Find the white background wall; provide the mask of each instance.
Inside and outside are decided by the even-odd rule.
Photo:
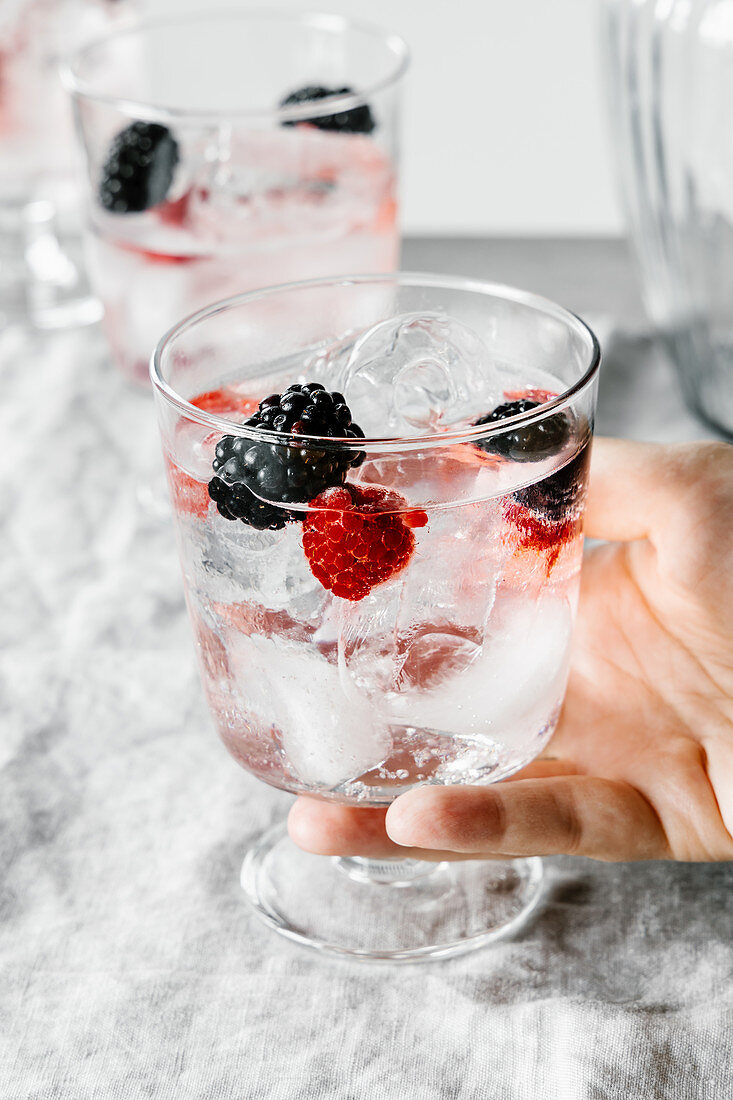
[[[596,0],[271,0],[273,7],[332,11],[365,19],[399,31],[411,47],[414,62],[406,83],[403,140],[403,224],[407,233],[529,235],[620,233],[622,226],[614,191],[600,83]],[[180,11],[203,6],[258,8],[269,6],[266,0],[143,0],[154,11]]]

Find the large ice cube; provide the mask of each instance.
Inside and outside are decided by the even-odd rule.
[[[430,627],[441,629],[446,626],[476,640],[481,640],[508,554],[508,548],[502,537],[504,528],[501,500],[489,499],[458,508],[438,508],[430,512],[427,526],[418,532],[416,548],[401,586],[398,624],[400,631],[411,635]]]
[[[341,687],[337,668],[322,656],[306,651],[301,645],[276,639],[241,634],[231,642],[230,662],[244,705],[263,721],[278,727],[283,748],[291,767],[304,783],[332,788],[381,764],[388,754],[391,742],[389,733],[367,701],[347,698]]]
[[[402,683],[384,701],[384,711],[392,720],[467,737],[486,737],[507,747],[519,749],[531,742],[561,701],[567,674],[571,625],[571,609],[566,599],[549,594],[535,600],[504,594],[493,609],[482,644],[468,651],[456,645],[454,655],[446,662],[436,682],[426,684],[417,661],[413,674],[406,663]]]
[[[385,584],[379,585],[359,603],[340,603],[339,660],[345,691],[369,696],[379,706],[385,693],[398,691],[406,676],[422,676],[423,660],[425,677],[436,678],[441,660],[452,666],[474,660],[476,646],[480,648],[509,550],[503,539],[500,501],[489,500],[455,509],[433,509],[427,527],[416,532],[416,547],[407,569]]]
[[[446,427],[467,424],[501,400],[502,387],[500,375],[480,337],[465,324],[436,312],[402,314],[382,321],[361,334],[355,341],[349,357],[341,362],[335,379],[337,389],[343,392],[358,421],[368,436],[428,434]]]
[[[197,235],[232,248],[245,243],[267,249],[286,232],[296,242],[317,236],[319,251],[325,236],[341,237],[356,225],[368,223],[377,213],[392,185],[392,166],[374,141],[354,135],[337,135],[309,127],[249,131],[223,126],[209,134],[207,140],[191,151],[191,159],[198,164],[188,206],[188,225]]]
[[[302,548],[300,525],[290,524],[280,531],[258,531],[241,524],[216,517],[213,522],[204,525],[197,523],[190,536],[182,539],[183,564],[191,586],[199,595],[199,599],[230,604],[252,601],[272,610],[287,609],[299,618],[308,619],[319,613],[328,595],[312,574]]]

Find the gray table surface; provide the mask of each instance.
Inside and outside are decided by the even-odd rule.
[[[0,545],[2,738],[0,742],[0,1099],[173,1098],[288,1100],[383,1098],[526,1100],[720,1100],[731,1093],[729,1051],[733,1024],[731,910],[732,865],[605,865],[570,859],[549,860],[549,885],[542,909],[514,940],[460,959],[425,966],[387,967],[332,961],[285,942],[258,922],[239,893],[238,868],[250,839],[285,812],[290,800],[240,771],[217,743],[197,679],[170,525],[140,506],[136,491],[159,462],[150,405],[111,370],[98,330],[44,336],[12,329],[0,334]],[[646,333],[637,285],[623,243],[607,241],[413,241],[405,246],[404,266],[477,275],[543,292],[585,315],[597,326],[606,350],[598,423],[601,432],[658,440],[704,438],[713,434],[685,411],[673,373]]]

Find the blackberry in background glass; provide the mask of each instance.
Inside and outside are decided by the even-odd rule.
[[[160,124],[136,121],[117,134],[111,144],[102,171],[98,192],[101,205],[110,212],[117,214],[140,213],[162,203],[168,195],[179,158],[178,145],[168,129]]]
[[[304,123],[328,132],[371,134],[377,126],[369,105],[362,104],[348,110],[310,119],[295,120],[282,122],[282,126],[296,126]],[[354,95],[352,87],[330,88],[314,85],[301,88],[291,93],[281,100],[280,107],[293,106],[316,101],[332,96]]]

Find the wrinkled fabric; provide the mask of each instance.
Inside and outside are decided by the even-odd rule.
[[[456,960],[427,965],[377,966],[331,960],[292,945],[261,925],[242,896],[237,877],[245,849],[258,832],[284,815],[291,800],[243,773],[218,744],[203,700],[184,605],[170,519],[150,486],[163,481],[150,395],[132,390],[109,367],[98,331],[42,336],[10,330],[0,336],[0,501],[2,739],[0,743],[0,1099],[5,1100],[190,1100],[381,1100],[385,1098],[525,1100],[718,1100],[729,1095],[730,1044],[733,1031],[731,892],[733,865],[605,865],[570,859],[549,859],[546,895],[538,914],[513,940]],[[605,318],[609,358],[601,390],[599,430],[641,438],[695,438],[710,435],[685,412],[668,366],[646,339],[615,337]]]

